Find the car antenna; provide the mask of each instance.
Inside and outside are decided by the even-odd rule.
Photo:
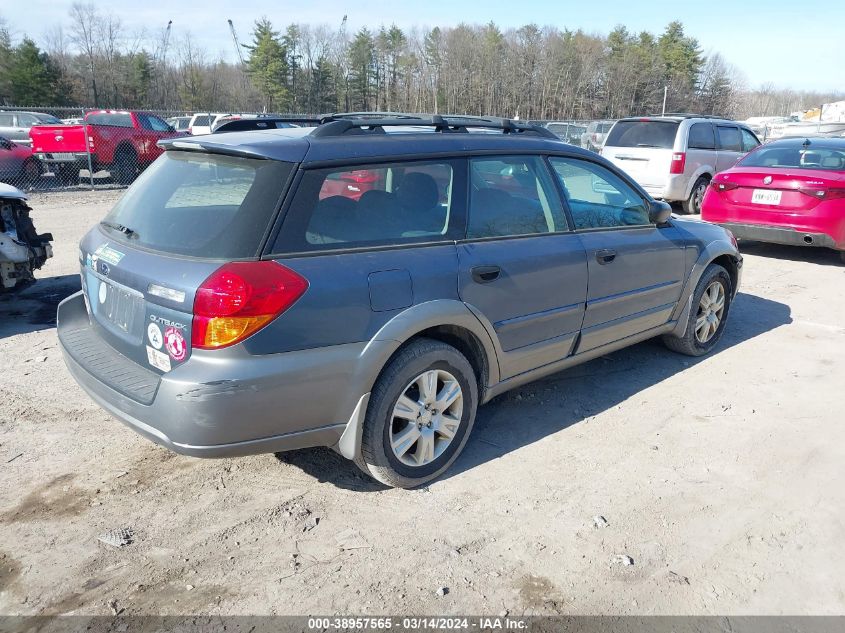
[[[811,145],[811,140],[810,142],[809,138],[805,138],[804,142],[802,144],[805,150]]]

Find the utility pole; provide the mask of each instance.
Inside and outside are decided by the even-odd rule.
[[[664,86],[664,92],[662,108],[662,116],[665,116],[666,110],[666,106],[668,91],[668,85]]]

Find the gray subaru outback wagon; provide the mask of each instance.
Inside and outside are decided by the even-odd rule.
[[[109,214],[81,240],[79,255],[83,289],[60,303],[57,333],[69,371],[96,402],[134,430],[179,453],[203,457],[235,456],[316,446],[331,446],[383,484],[412,488],[438,476],[456,459],[469,438],[477,407],[507,390],[645,339],[661,335],[670,349],[690,355],[706,354],[719,342],[740,280],[742,260],[731,233],[712,224],[680,219],[602,157],[556,140],[549,131],[503,119],[427,116],[368,117],[336,114],[315,127],[239,132],[164,141],[165,153],[131,186]]]

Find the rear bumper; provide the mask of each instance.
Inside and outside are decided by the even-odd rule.
[[[61,156],[51,153],[40,153],[34,154],[38,159],[45,163],[81,164],[88,165],[88,154],[84,152],[75,152]]]
[[[824,247],[841,250],[844,245],[838,245],[832,236],[825,233],[801,231],[797,229],[754,224],[732,223],[719,222],[720,225],[730,230],[738,239],[742,239],[788,245]]]
[[[123,423],[147,438],[177,453],[198,457],[226,457],[282,451],[315,446],[333,446],[337,444],[360,398],[369,389],[353,371],[365,345],[346,345],[314,350],[256,357],[241,351],[227,357],[216,352],[210,357],[195,352],[191,359],[173,371],[162,375],[135,364],[104,343],[85,346],[76,341],[96,339],[96,328],[90,324],[82,293],[77,293],[63,301],[58,308],[57,324],[60,346],[70,373],[95,402]]]
[[[664,200],[668,202],[676,202],[686,200],[689,196],[688,189],[690,185],[688,176],[681,175],[669,175],[665,183],[658,185],[643,185],[643,187],[653,198]]]

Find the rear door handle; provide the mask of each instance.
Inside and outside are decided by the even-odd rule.
[[[471,270],[472,279],[478,283],[488,283],[494,281],[500,276],[501,268],[495,265],[487,265],[485,266],[481,266],[473,267]]]
[[[603,265],[613,262],[617,255],[617,253],[615,250],[609,249],[600,249],[595,252],[595,256],[598,263]]]

